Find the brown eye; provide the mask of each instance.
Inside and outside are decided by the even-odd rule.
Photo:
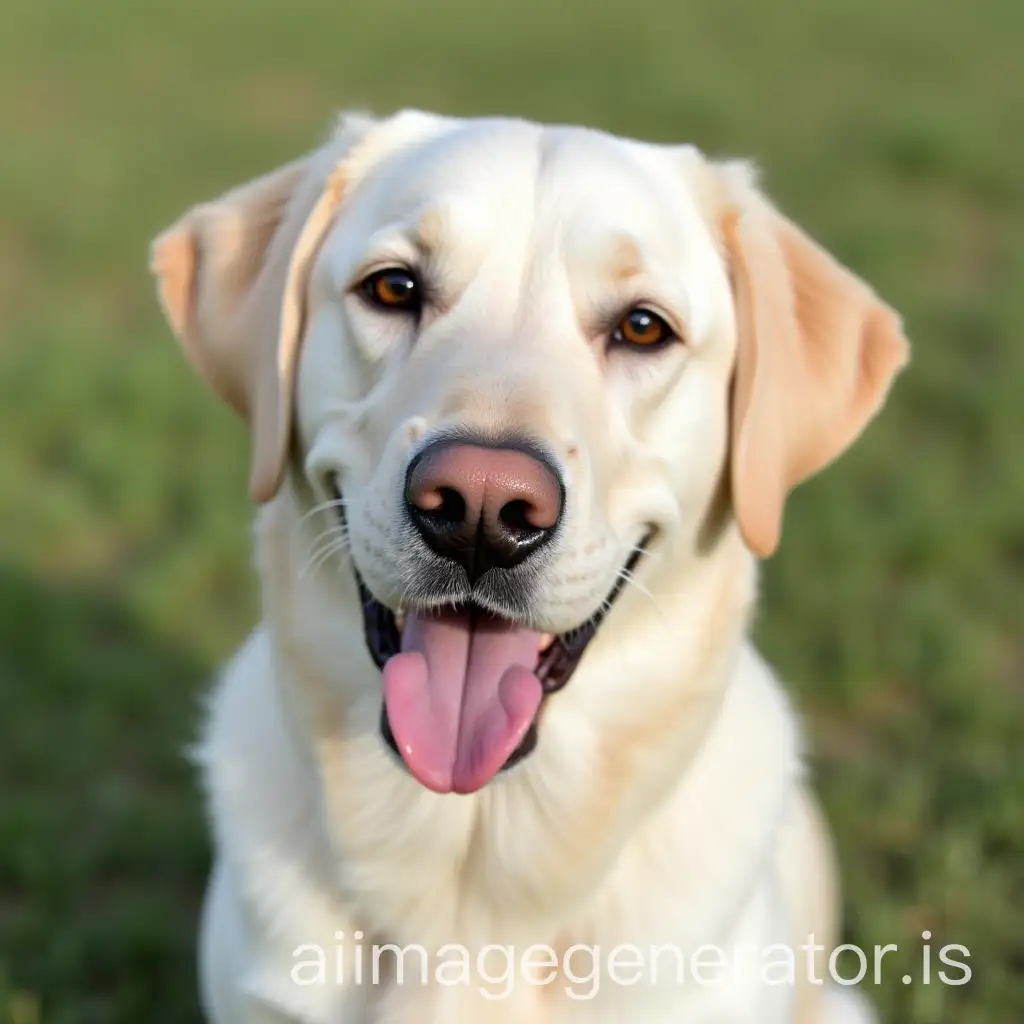
[[[639,348],[657,348],[675,339],[676,335],[664,319],[646,308],[638,307],[626,314],[618,323],[612,335],[613,342]]]
[[[421,305],[421,298],[419,286],[415,278],[408,271],[398,268],[387,268],[370,275],[360,283],[360,289],[364,295],[373,305],[385,310],[418,313]]]

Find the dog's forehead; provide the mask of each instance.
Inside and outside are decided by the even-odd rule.
[[[369,173],[363,189],[381,222],[417,225],[428,210],[472,210],[472,218],[485,230],[555,226],[565,235],[577,229],[589,242],[602,227],[610,237],[625,233],[641,238],[666,238],[693,214],[681,165],[668,149],[582,128],[544,126],[518,120],[478,120],[439,123],[434,133],[400,149]]]
[[[393,222],[410,221],[429,207],[453,204],[458,200],[462,205],[493,206],[496,197],[503,197],[507,207],[526,200],[534,186],[541,128],[525,122],[480,120],[464,121],[447,120],[436,122],[430,131],[395,147],[366,170],[355,197],[356,206],[372,207],[379,220]]]
[[[458,295],[473,281],[475,297],[486,295],[491,317],[545,301],[549,314],[557,305],[573,323],[603,317],[606,308],[654,286],[662,299],[686,310],[698,334],[716,318],[727,299],[727,282],[698,184],[708,165],[692,147],[654,145],[583,128],[539,125],[518,120],[437,121],[415,137],[406,139],[368,166],[360,177],[348,209],[318,256],[317,279],[326,282],[329,296],[350,285],[357,268],[386,259],[422,261]]]

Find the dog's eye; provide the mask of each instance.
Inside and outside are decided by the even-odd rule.
[[[648,309],[641,307],[637,307],[626,314],[617,324],[612,334],[612,342],[633,347],[650,349],[660,347],[674,340],[676,336],[672,329],[662,317]]]
[[[366,277],[359,285],[359,289],[369,302],[379,308],[391,311],[418,313],[421,305],[421,295],[418,283],[414,276],[406,270],[399,268],[385,268]]]

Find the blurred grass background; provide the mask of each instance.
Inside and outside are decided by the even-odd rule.
[[[636,0],[622,6],[573,0],[503,3],[166,0],[2,0],[0,28],[0,1023],[195,1022],[194,926],[208,855],[195,785],[180,755],[197,721],[197,694],[255,620],[243,430],[193,379],[160,320],[145,267],[148,239],[187,206],[295,156],[320,140],[338,106],[434,108],[453,113],[504,113],[591,124],[638,137],[695,142],[718,154],[756,156],[781,204],[905,312],[916,356],[882,418],[848,457],[793,498],[782,552],[767,566],[759,637],[807,715],[817,776],[840,840],[851,942],[901,945],[875,998],[892,1024],[1013,1024],[1024,1019],[1024,635],[1024,77],[1024,6],[1019,0],[767,2]],[[920,931],[969,947],[974,978],[963,988],[900,984],[904,970],[920,977]]]

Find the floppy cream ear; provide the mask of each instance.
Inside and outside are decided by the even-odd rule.
[[[743,537],[754,554],[767,558],[778,546],[785,498],[790,490],[833,460],[854,441],[883,403],[892,380],[908,360],[909,348],[899,316],[879,299],[870,288],[779,213],[750,186],[751,195],[727,211],[722,222],[734,290],[738,335],[738,350],[733,393],[731,475],[733,505]]]
[[[307,278],[312,262],[342,200],[343,174],[337,165],[329,176],[322,170],[323,158],[313,154],[195,208],[156,239],[151,247],[151,267],[158,280],[158,292],[165,315],[189,358],[214,391],[248,422],[252,436],[251,494],[256,501],[267,501],[277,493],[285,466],[291,425],[294,380],[305,315],[304,304]]]

